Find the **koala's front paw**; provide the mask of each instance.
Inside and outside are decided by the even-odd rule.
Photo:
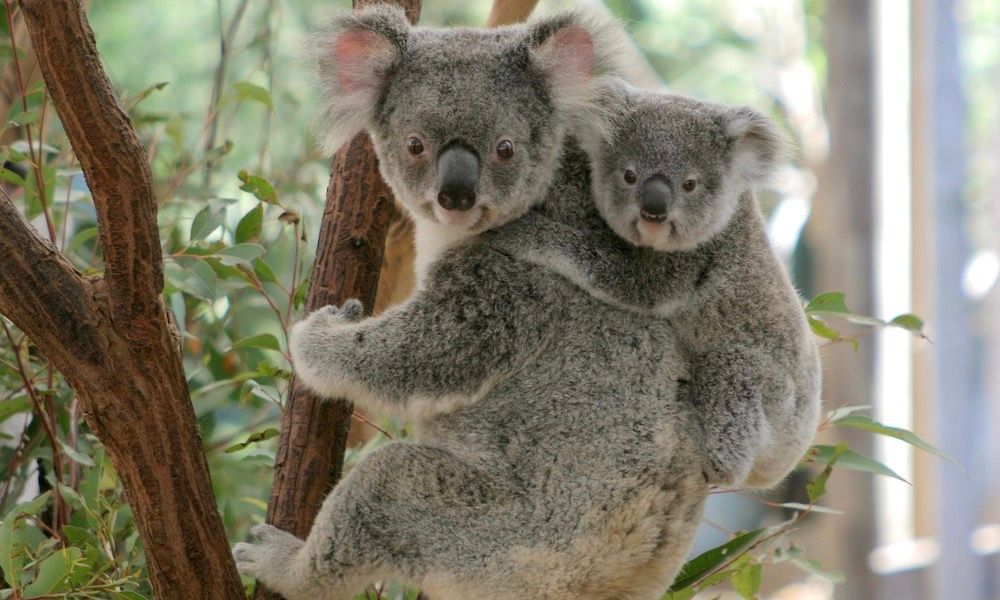
[[[315,317],[327,320],[333,320],[342,321],[346,323],[351,323],[359,321],[363,316],[363,305],[359,299],[349,299],[339,307],[328,305],[321,308],[309,315],[309,319]]]
[[[257,543],[241,542],[233,546],[233,554],[238,571],[243,575],[260,580],[268,587],[280,591],[283,587],[283,579],[290,576],[289,567],[299,549],[303,546],[304,542],[293,535],[268,524],[262,524],[253,527],[250,532],[251,539],[255,539]]]

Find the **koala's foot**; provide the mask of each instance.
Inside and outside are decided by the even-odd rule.
[[[301,597],[298,585],[303,582],[295,581],[296,577],[292,566],[304,542],[293,535],[268,524],[260,524],[251,529],[251,537],[257,543],[241,542],[233,546],[233,554],[237,568],[241,574],[261,581],[269,588],[291,599]]]
[[[738,455],[722,450],[710,448],[703,467],[703,473],[708,484],[712,486],[725,487],[737,487],[743,484],[749,475],[753,464],[751,457]]]

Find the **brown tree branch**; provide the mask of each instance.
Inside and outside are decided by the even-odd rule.
[[[340,150],[333,158],[324,214],[317,244],[316,259],[305,308],[310,311],[329,304],[339,304],[350,298],[360,298],[369,312],[374,304],[388,227],[396,211],[391,191],[381,178],[372,146],[367,134],[361,134]],[[341,476],[344,456],[353,406],[345,399],[321,400],[294,381],[284,410],[273,484],[267,517],[268,522],[302,537],[307,535],[324,498]],[[395,0],[406,12],[410,20],[415,23],[419,16],[421,0]],[[258,585],[255,599],[280,599],[278,595]],[[374,2],[370,0],[354,0],[354,8]]]
[[[105,360],[107,344],[100,332],[101,325],[93,287],[49,241],[42,238],[23,218],[4,192],[0,198],[0,310],[46,352],[60,370],[66,372],[70,369],[92,373]]]
[[[95,202],[105,254],[106,278],[84,279],[52,245],[41,240],[6,198],[0,199],[0,308],[55,363],[75,390],[90,428],[104,444],[120,477],[143,543],[152,587],[157,598],[234,600],[245,598],[217,509],[176,341],[161,299],[162,259],[156,221],[156,207],[147,156],[131,124],[118,105],[102,67],[83,11],[76,0],[22,0],[22,10],[50,94],[87,178]]]
[[[495,27],[517,23],[526,20],[532,11],[538,3],[538,0],[494,0],[487,22],[487,27]]]
[[[163,285],[161,249],[156,220],[156,198],[147,156],[127,114],[120,106],[102,66],[91,30],[78,0],[21,0],[22,10],[47,87],[92,193],[98,217],[105,264],[105,275],[116,327],[128,336],[155,336],[158,328],[154,321],[161,317],[160,295]]]

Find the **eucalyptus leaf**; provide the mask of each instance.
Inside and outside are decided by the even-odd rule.
[[[237,226],[235,233],[235,241],[239,244],[249,242],[257,239],[261,233],[263,222],[263,204],[259,203],[254,208],[241,218]]]
[[[232,345],[230,349],[249,348],[258,348],[281,351],[280,343],[274,335],[267,333],[262,333],[239,340]]]
[[[839,467],[886,476],[908,483],[910,483],[889,467],[876,460],[848,449],[840,454],[836,462]],[[816,445],[810,450],[809,457],[818,463],[828,465],[837,453],[837,449],[833,446],[823,445]]]
[[[273,102],[269,92],[264,88],[258,85],[246,81],[242,81],[234,84],[237,98],[241,100],[248,100],[258,102],[265,105],[273,112],[274,108]]]
[[[671,592],[680,591],[693,585],[719,567],[730,561],[736,556],[748,549],[760,539],[770,532],[770,528],[763,528],[741,534],[722,545],[704,552],[688,562],[684,565],[670,588]]]
[[[958,462],[946,453],[925,441],[912,432],[901,428],[888,426],[861,415],[848,415],[832,421],[835,425],[857,429],[895,438],[949,461],[968,475]]]

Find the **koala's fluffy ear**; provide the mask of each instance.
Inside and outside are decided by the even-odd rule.
[[[601,100],[602,94],[609,83],[625,76],[627,70],[622,57],[629,55],[628,38],[620,24],[607,16],[573,11],[538,20],[528,26],[525,41],[532,64],[548,82],[554,104],[569,115],[591,121],[608,108]]]
[[[751,185],[765,182],[787,154],[786,138],[771,120],[750,108],[742,107],[729,110],[724,117],[725,133],[732,149],[733,173],[745,184]]]
[[[310,52],[317,61],[323,96],[321,100],[325,105],[317,120],[316,128],[326,153],[332,154],[344,143],[363,130],[372,118],[375,104],[387,81],[388,73],[405,52],[410,30],[410,25],[402,9],[391,5],[377,5],[358,11],[337,16],[324,30],[311,38]]]

